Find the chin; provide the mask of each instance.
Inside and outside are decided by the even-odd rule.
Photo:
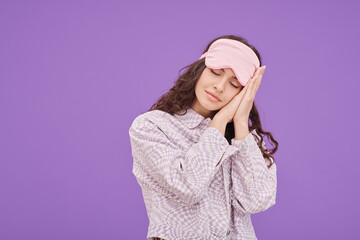
[[[217,104],[206,101],[206,102],[199,103],[204,107],[202,108],[204,108],[209,111],[216,111],[220,109],[221,107],[220,108],[218,104],[217,106]]]

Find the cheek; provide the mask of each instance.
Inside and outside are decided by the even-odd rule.
[[[234,96],[238,94],[242,91],[243,87],[241,87],[237,89],[236,88]]]
[[[226,98],[227,100],[226,99],[226,104],[230,102],[236,95],[240,93],[241,90],[237,89],[231,93],[230,92]]]
[[[200,97],[202,94],[204,88],[203,83],[198,81],[195,85],[195,91],[196,97]]]
[[[196,82],[195,87],[195,91],[197,91],[202,85],[201,79],[200,79]]]
[[[199,88],[203,86],[204,84],[204,77],[200,77],[196,83],[195,87]]]

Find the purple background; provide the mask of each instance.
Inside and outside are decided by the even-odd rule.
[[[128,130],[134,118],[145,111],[174,84],[180,69],[198,59],[206,46],[213,38],[226,34],[242,35],[258,49],[267,68],[255,100],[259,110],[264,129],[271,132],[279,143],[279,149],[275,156],[278,166],[278,188],[276,205],[264,212],[251,215],[258,239],[359,239],[359,155],[356,151],[359,147],[359,52],[359,3],[354,1],[244,1],[13,1],[0,1],[0,149],[0,240],[34,239],[38,240],[119,239],[146,239],[148,221],[140,187],[132,173],[132,158]]]

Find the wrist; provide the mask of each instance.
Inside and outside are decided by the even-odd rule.
[[[223,136],[225,135],[225,131],[227,123],[223,118],[214,116],[210,124],[209,123],[209,127],[213,127],[218,129]]]
[[[235,140],[243,140],[250,134],[249,130],[237,131],[235,129]]]
[[[226,118],[221,115],[215,115],[212,119],[213,121],[222,123],[226,123],[227,124],[229,122]]]
[[[250,133],[249,128],[248,122],[238,122],[234,121],[235,141],[236,140],[244,140],[246,136]]]
[[[246,119],[237,119],[235,118],[233,119],[234,125],[243,126],[247,126],[249,125],[248,122],[250,120]]]

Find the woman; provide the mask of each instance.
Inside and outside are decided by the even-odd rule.
[[[160,97],[148,111],[135,118],[129,130],[133,159],[133,173],[141,187],[149,221],[147,239],[257,239],[252,224],[250,215],[267,209],[275,204],[277,184],[276,165],[272,156],[277,151],[278,145],[271,133],[263,131],[257,110],[253,102],[266,67],[261,67],[261,58],[257,50],[243,38],[232,35],[217,37],[209,43],[200,59],[186,67],[186,72],[181,75],[169,92]],[[275,147],[267,151],[262,134],[268,136]]]

